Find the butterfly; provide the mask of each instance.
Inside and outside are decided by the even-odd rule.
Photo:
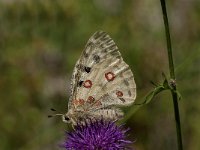
[[[62,120],[67,123],[71,123],[76,126],[79,123],[84,123],[88,119],[97,119],[102,118],[108,120],[115,120],[121,118],[123,114],[122,110],[117,107],[131,105],[135,101],[136,95],[136,86],[133,74],[129,66],[124,62],[122,57],[115,43],[106,32],[102,31],[97,31],[91,36],[86,45],[82,53],[75,66],[72,77],[71,82],[71,95],[68,102],[68,112],[62,116]]]

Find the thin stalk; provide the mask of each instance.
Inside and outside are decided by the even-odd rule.
[[[168,59],[169,63],[170,77],[174,82],[175,80],[175,75],[173,59],[172,51],[172,47],[170,35],[168,20],[167,12],[166,7],[165,0],[160,0],[162,9],[164,23],[165,27],[165,31],[167,43]],[[179,111],[178,100],[178,96],[176,92],[173,91],[176,91],[176,84],[173,84],[173,89],[171,91],[172,97],[173,99],[174,111],[176,126],[177,138],[178,146],[178,150],[183,150],[182,141],[181,131],[181,127]]]

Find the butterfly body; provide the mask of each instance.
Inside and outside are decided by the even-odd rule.
[[[102,31],[99,31],[93,34],[87,43],[83,52],[81,56],[77,62],[74,69],[71,82],[71,95],[68,104],[68,112],[63,117],[63,121],[67,122],[70,121],[74,125],[85,120],[96,118],[94,119],[102,118],[106,119],[113,120],[117,119],[123,116],[123,112],[117,107],[120,106],[126,106],[131,105],[134,101],[136,97],[136,85],[134,79],[133,74],[129,67],[123,60],[117,46],[116,45],[109,35]]]

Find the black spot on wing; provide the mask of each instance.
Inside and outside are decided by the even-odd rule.
[[[84,66],[85,72],[90,73],[91,69],[90,67],[85,67]]]
[[[83,56],[86,58],[90,57],[89,56],[89,54],[85,51],[84,50]]]
[[[76,67],[78,70],[82,70],[83,69],[83,65],[81,64],[77,64]]]
[[[95,55],[94,54],[93,59],[96,63],[99,63],[100,61],[100,56],[99,55]]]
[[[127,79],[125,79],[124,82],[126,86],[129,86],[129,83]]]
[[[124,104],[125,100],[124,98],[123,98],[119,98]]]
[[[79,87],[81,87],[84,81],[79,81],[78,84]]]
[[[130,97],[131,95],[131,91],[129,89],[128,94]]]

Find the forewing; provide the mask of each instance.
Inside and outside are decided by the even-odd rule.
[[[132,104],[134,102],[136,95],[136,87],[132,72],[127,64],[123,60],[119,51],[116,45],[109,35],[104,32],[100,31],[94,34],[89,40],[80,58],[77,62],[74,71],[72,79],[72,92],[69,104],[69,108],[75,108],[78,110],[88,110],[104,108],[112,106],[121,105],[123,106]]]

